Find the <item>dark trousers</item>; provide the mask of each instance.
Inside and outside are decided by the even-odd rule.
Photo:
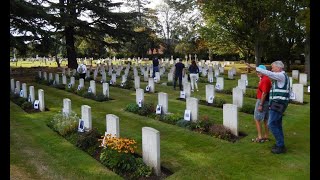
[[[79,74],[79,79],[83,78],[85,80],[86,73],[81,74],[83,73]]]
[[[179,85],[180,91],[184,90],[182,88],[182,75],[175,75],[174,80],[174,84],[173,85],[175,90],[176,86],[176,82],[179,78]]]

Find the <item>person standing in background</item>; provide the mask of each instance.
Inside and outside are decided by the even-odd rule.
[[[180,91],[184,90],[182,88],[182,77],[185,72],[184,73],[185,69],[185,65],[182,63],[182,59],[179,59],[179,63],[178,61],[175,65],[174,73],[172,74],[176,75],[174,77],[174,91],[176,88],[176,82],[179,78],[179,85]]]
[[[199,76],[199,69],[197,65],[196,64],[195,60],[192,60],[191,65],[190,65],[188,70],[189,70],[190,75],[191,87],[191,91],[194,92],[194,86],[198,92],[197,78],[198,80]]]

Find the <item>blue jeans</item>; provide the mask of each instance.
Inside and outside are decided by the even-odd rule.
[[[284,138],[282,126],[282,113],[280,113],[276,111],[270,109],[269,112],[268,126],[274,136],[276,140],[276,146],[281,147],[285,146],[284,145]]]
[[[152,75],[153,79],[155,77],[155,73],[158,72],[159,72],[159,67],[158,66],[154,66],[153,69],[153,77]]]

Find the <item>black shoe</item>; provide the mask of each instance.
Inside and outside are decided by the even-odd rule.
[[[286,151],[286,150],[285,146],[281,147],[275,146],[276,147],[272,148],[271,152],[275,154],[279,154],[287,152]]]

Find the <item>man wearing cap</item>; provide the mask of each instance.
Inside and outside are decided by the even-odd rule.
[[[269,132],[267,124],[269,115],[269,104],[268,106],[269,100],[269,94],[271,87],[271,81],[268,76],[266,76],[258,72],[257,71],[257,75],[260,79],[259,84],[257,90],[257,98],[254,113],[254,117],[257,131],[258,135],[256,138],[252,139],[253,142],[257,142],[261,143],[269,140],[268,136]],[[264,121],[265,130],[264,137],[262,137],[261,128],[261,121]],[[257,66],[262,69],[266,70],[266,66],[262,65]]]
[[[272,72],[258,67],[256,67],[256,71],[262,74],[267,76],[273,80],[272,86],[269,97],[269,111],[268,126],[274,136],[276,140],[276,144],[272,148],[271,152],[275,154],[285,153],[286,151],[282,126],[282,119],[283,113],[286,109],[288,105],[289,99],[289,94],[290,84],[288,75],[284,72],[284,64],[280,61],[275,61],[271,64],[272,68]],[[245,64],[250,68],[254,68],[247,63]]]

